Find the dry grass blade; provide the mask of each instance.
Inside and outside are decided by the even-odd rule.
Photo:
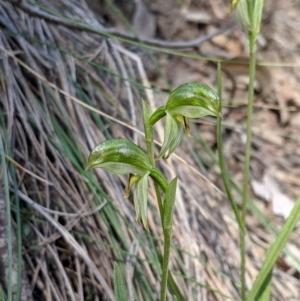
[[[34,209],[38,211],[49,223],[53,225],[55,229],[57,229],[68,244],[84,261],[87,265],[93,272],[93,273],[111,300],[114,300],[114,296],[112,291],[101,274],[99,272],[97,268],[90,258],[86,251],[82,248],[74,238],[65,228],[56,221],[48,214],[45,211],[41,206],[37,206],[32,200],[22,193],[20,191],[19,193],[20,198],[30,205]],[[58,259],[56,255],[54,257],[58,265],[60,270],[62,270],[62,274],[67,284],[67,290],[72,296],[73,290],[63,269],[62,268],[61,263]],[[51,248],[50,250],[52,255],[55,254]],[[74,296],[71,300],[75,300]],[[41,238],[45,239],[44,237]]]
[[[117,41],[98,35],[95,30],[75,31],[63,24],[64,16],[76,22],[91,24],[91,29],[104,29],[95,14],[88,9],[84,1],[67,0],[59,1],[38,0],[38,4],[47,9],[47,14],[58,20],[55,24],[37,14],[33,16],[13,5],[11,1],[0,1],[0,110],[1,137],[5,140],[5,150],[10,167],[15,169],[16,182],[9,173],[11,199],[20,198],[23,247],[23,262],[34,300],[94,300],[114,300],[112,288],[113,260],[126,270],[127,287],[131,299],[155,301],[159,292],[160,264],[155,249],[162,246],[162,234],[159,227],[154,189],[150,181],[149,208],[149,220],[150,232],[146,233],[136,224],[133,203],[122,198],[126,179],[97,170],[93,173],[84,171],[89,151],[99,142],[112,137],[124,137],[134,140],[143,147],[141,111],[141,96],[145,97],[153,109],[161,105],[157,100],[158,93],[152,90],[141,56]],[[220,191],[210,179],[211,173],[200,173],[182,147],[177,157],[167,162],[161,162],[160,167],[171,179],[176,171],[180,179],[175,209],[174,236],[175,243],[172,250],[171,269],[175,271],[174,277],[188,300],[225,300],[238,299],[238,282],[237,229]],[[292,277],[278,273],[275,282],[282,296],[297,295]],[[248,283],[254,279],[257,269],[257,261],[249,264]],[[25,3],[33,9],[33,4],[21,1],[21,6]],[[16,214],[16,208],[12,207],[14,219]]]
[[[144,133],[136,128],[136,127],[129,124],[111,116],[111,115],[107,114],[100,110],[96,109],[93,107],[83,102],[77,98],[64,91],[64,90],[59,88],[55,85],[49,82],[21,61],[13,56],[18,63],[27,69],[32,73],[38,78],[49,85],[51,87],[55,88],[55,90],[69,98],[69,99],[94,112],[102,116],[131,130],[135,133],[137,133],[143,136],[144,136]],[[222,193],[219,188],[215,185],[208,179],[191,165],[186,162],[183,158],[175,154],[174,155],[178,160],[184,164],[188,165],[191,170],[196,174],[206,181],[217,191],[222,194]],[[12,54],[8,52],[3,48],[1,49],[9,55],[12,56]],[[161,146],[161,143],[155,140],[155,144]],[[132,108],[132,102],[131,97],[129,97],[131,105],[131,108]],[[133,116],[135,116],[132,109],[131,110],[132,117]],[[132,122],[134,123],[136,118],[132,118]],[[127,82],[125,82],[125,83],[127,87]]]

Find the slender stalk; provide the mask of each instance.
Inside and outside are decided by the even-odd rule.
[[[249,51],[249,82],[248,95],[247,118],[246,140],[245,153],[244,176],[243,182],[242,203],[242,209],[241,218],[243,225],[246,225],[246,217],[247,201],[248,193],[249,171],[250,162],[251,144],[252,117],[253,111],[254,82],[255,77],[256,59],[256,36],[251,28],[248,33]],[[241,262],[241,296],[243,301],[246,300],[246,226],[245,231],[240,233],[240,240]],[[251,24],[252,29],[253,27],[253,10],[251,1],[248,1],[248,5],[249,17]]]
[[[161,107],[159,107],[151,116],[149,121],[151,126],[153,126],[155,123],[166,115],[165,107],[163,106]]]
[[[164,245],[163,264],[162,271],[161,290],[160,301],[165,301],[166,299],[167,286],[168,276],[169,271],[168,270],[169,261],[171,244],[171,230],[169,234],[164,227],[163,219],[164,221],[164,212],[163,203],[161,197],[159,183],[164,192],[165,192],[168,184],[165,180],[164,176],[155,168],[154,151],[154,132],[153,125],[161,118],[165,116],[165,112],[164,107],[159,108],[154,115],[154,118],[151,119],[153,116],[145,116],[149,114],[149,113],[145,107],[145,104],[143,104],[144,117],[145,138],[148,152],[149,162],[153,167],[150,173],[150,175],[154,180],[155,178],[154,185],[157,199],[160,213],[161,221],[163,227],[164,239]]]
[[[231,192],[230,183],[228,175],[226,171],[226,169],[223,151],[222,134],[222,119],[219,115],[217,118],[217,144],[219,161],[219,165],[221,170],[221,174],[223,182],[227,195],[229,201],[234,212],[237,221],[239,226],[239,231],[245,232],[244,225],[241,220],[241,217],[238,211],[238,209]],[[220,100],[220,113],[222,110],[222,88],[221,67],[220,62],[218,62],[218,93]]]
[[[164,235],[164,245],[163,264],[163,270],[162,268],[163,273],[162,275],[161,290],[160,301],[165,301],[166,299],[167,287],[168,275],[169,271],[168,268],[170,255],[171,243],[171,232],[173,232],[169,229],[165,229],[165,227],[163,231]]]
[[[254,50],[254,45],[249,36],[250,48],[249,85],[248,101],[247,114],[247,125],[246,134],[247,136],[245,152],[244,178],[243,182],[242,205],[242,213],[241,218],[243,225],[246,225],[246,213],[248,192],[249,172],[250,161],[251,145],[252,116],[253,110],[253,99],[255,71],[256,61],[256,53]],[[246,227],[245,231],[240,233],[240,239],[241,261],[241,282],[242,296],[242,300],[246,300],[246,244],[245,240],[246,236]]]
[[[160,186],[164,193],[166,191],[168,184],[168,183],[166,179],[162,173],[155,167],[153,167],[150,171],[150,177],[151,177],[155,180],[155,184],[156,183]]]
[[[149,106],[144,102],[142,102],[143,114],[144,129],[147,148],[149,161],[151,165],[155,168],[154,151],[154,131],[153,124],[151,124],[151,111]],[[162,222],[163,220],[163,204],[161,198],[159,186],[154,180],[154,185],[158,203],[161,219]]]

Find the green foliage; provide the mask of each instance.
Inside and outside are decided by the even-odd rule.
[[[240,25],[245,31],[248,31],[251,27],[251,22],[250,22],[248,9],[247,0],[240,0],[235,4],[234,9],[235,7],[235,14]]]
[[[147,194],[148,190],[148,173],[146,173],[146,174],[138,179],[136,185],[135,183],[135,188],[133,192],[134,198],[134,203],[136,210],[136,218],[138,223],[142,223],[147,231],[148,229],[147,214],[147,204],[148,198]]]
[[[0,288],[0,301],[5,301],[5,297],[2,290]]]
[[[239,215],[235,208],[230,189],[229,184],[228,176],[225,170],[225,166],[222,152],[221,141],[221,120],[218,120],[219,163],[221,168],[224,185],[236,216],[239,223],[240,233],[241,269],[241,292],[242,300],[250,301],[254,300],[266,301],[270,299],[272,273],[272,269],[280,253],[291,234],[297,222],[300,218],[300,197],[297,201],[288,219],[276,240],[270,247],[265,259],[264,263],[247,298],[246,295],[246,246],[245,239],[246,233],[245,229],[246,221],[246,214],[248,195],[249,169],[250,163],[251,136],[252,124],[253,98],[256,58],[256,40],[260,30],[263,7],[263,0],[258,0],[254,1],[248,0],[233,0],[231,6],[235,8],[236,15],[243,29],[247,31],[248,35],[248,42],[250,55],[249,62],[249,84],[248,97],[247,120],[247,136],[245,154],[245,161],[242,197],[242,208],[241,221],[239,222]],[[221,88],[219,88],[219,94],[221,99]]]
[[[171,231],[172,225],[172,221],[174,209],[175,200],[177,181],[177,177],[175,177],[169,184],[165,194],[164,207],[163,230],[164,229],[168,230],[166,231]]]
[[[4,188],[3,196],[5,201],[6,215],[6,222],[7,228],[6,226],[7,231],[6,235],[7,249],[7,270],[8,268],[7,277],[7,298],[8,300],[12,300],[12,277],[13,273],[12,264],[12,251],[13,253],[12,246],[12,231],[11,210],[9,192],[8,176],[7,172],[7,168],[5,158],[4,148],[1,136],[0,137],[0,159],[1,165],[0,174],[1,186],[3,185],[4,186],[0,188],[1,190]]]
[[[144,151],[132,142],[126,139],[112,139],[103,142],[97,145],[91,152],[88,159],[88,164],[86,169],[97,168],[101,168],[110,172],[117,174],[135,174],[142,175],[150,171],[151,167],[147,156]]]
[[[155,166],[153,145],[154,141],[153,126],[161,118],[166,116],[165,131],[165,137],[163,145],[157,159],[161,158],[165,154],[167,158],[173,153],[181,141],[183,129],[188,136],[189,134],[189,127],[187,118],[199,118],[207,115],[220,116],[220,101],[216,92],[206,85],[197,83],[187,83],[174,90],[170,95],[165,106],[160,108],[152,114],[149,106],[143,101],[142,106],[144,129],[148,155],[138,146],[132,142],[126,139],[112,139],[102,142],[95,147],[91,152],[88,159],[87,169],[100,168],[118,175],[129,174],[129,179],[125,189],[125,197],[128,197],[132,189],[137,220],[148,230],[147,213],[148,181],[149,175],[154,181],[156,194],[160,210],[162,224],[164,236],[164,242],[163,269],[161,288],[161,295],[160,300],[165,301],[169,272],[168,267],[171,247],[172,221],[174,209],[177,180],[177,176],[168,184],[167,180],[163,175]],[[117,266],[115,264],[115,285],[116,295],[121,301],[124,296],[122,289],[121,277]],[[176,287],[176,294],[182,300],[182,294],[172,280],[172,288]],[[164,202],[162,202],[160,188],[164,194]]]
[[[262,267],[248,296],[246,300],[249,301],[253,301],[257,295],[259,291],[261,291],[262,287],[267,287],[265,282],[276,261],[289,238],[293,230],[300,218],[300,196],[296,202],[291,213],[285,223],[280,233],[274,243],[270,246],[266,255],[265,260]]]
[[[114,289],[116,300],[117,301],[127,301],[127,295],[125,290],[125,286],[123,280],[123,279],[119,266],[115,261],[114,263]]]
[[[156,159],[157,160],[164,156],[165,154],[165,158],[168,159],[169,157],[175,150],[179,145],[181,141],[182,137],[182,128],[180,122],[175,118],[167,112],[166,115],[166,119],[164,131],[165,135],[165,138],[161,149]]]
[[[259,290],[256,296],[256,301],[266,301],[270,300],[272,283],[272,277],[273,267],[269,272],[262,285],[261,285]]]
[[[242,209],[240,214],[232,195],[229,177],[226,170],[222,147],[222,135],[221,94],[222,86],[220,80],[218,84],[218,94],[212,89],[206,85],[198,83],[186,83],[171,92],[165,105],[159,108],[153,113],[147,103],[142,101],[143,120],[147,153],[137,145],[126,139],[111,139],[98,144],[92,151],[89,157],[87,168],[100,168],[119,175],[129,174],[129,179],[125,189],[125,197],[129,196],[133,189],[133,195],[137,222],[142,224],[148,230],[147,214],[148,192],[148,181],[149,177],[153,179],[160,212],[164,238],[164,247],[162,259],[162,269],[160,301],[166,301],[167,285],[171,294],[179,300],[183,301],[184,297],[168,269],[171,246],[172,227],[177,181],[177,176],[169,183],[163,174],[155,167],[154,152],[154,126],[156,122],[165,117],[164,140],[156,161],[163,157],[167,158],[174,152],[181,142],[183,132],[190,137],[189,118],[200,118],[208,115],[217,117],[217,132],[219,163],[226,192],[239,226],[240,234],[241,268],[241,301],[249,301],[258,300],[265,301],[269,300],[271,291],[272,269],[281,251],[291,234],[293,229],[300,217],[300,197],[298,200],[290,216],[279,235],[268,251],[263,265],[250,293],[246,297],[246,246],[245,242],[246,232],[246,211],[248,204],[248,190],[251,140],[253,92],[255,73],[256,51],[256,40],[259,33],[263,6],[263,0],[252,1],[241,0],[232,2],[242,26],[248,33],[250,57],[248,106],[247,113],[247,137],[245,155],[244,177],[242,195]],[[126,294],[120,270],[117,264],[114,264],[114,279],[116,300],[126,300]],[[219,80],[221,76],[220,65],[219,63],[218,76]],[[159,249],[156,254],[161,257]]]
[[[262,15],[264,3],[264,0],[257,0],[254,2],[253,13],[253,30],[255,37],[255,39],[258,35],[260,31]]]
[[[200,118],[208,115],[215,116],[221,116],[220,109],[220,100],[216,92],[207,85],[198,83],[186,83],[174,90],[169,96],[166,105],[157,109],[150,118],[150,124],[153,125],[160,119],[166,116],[164,140],[163,145],[157,158],[157,160],[164,156],[166,159],[173,153],[180,143],[182,138],[182,127],[186,136],[190,136],[190,129],[188,121],[188,118]]]
[[[218,116],[220,113],[220,100],[218,95],[213,89],[208,86],[204,84],[196,83],[187,83],[182,85],[176,89],[171,93],[165,106],[166,111],[173,115],[181,115],[187,118],[198,118],[209,115],[214,116]]]

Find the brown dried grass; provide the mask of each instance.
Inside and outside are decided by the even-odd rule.
[[[33,17],[6,0],[0,7],[0,21],[3,30],[0,34],[1,97],[0,104],[8,137],[5,143],[10,146],[17,177],[17,194],[21,201],[22,227],[28,229],[28,233],[23,233],[23,268],[26,272],[28,295],[22,295],[22,300],[114,300],[112,287],[113,261],[119,261],[124,269],[130,300],[136,296],[140,300],[153,300],[159,291],[159,264],[154,246],[161,247],[162,236],[152,186],[150,190],[150,233],[146,233],[136,224],[133,203],[123,199],[124,179],[98,170],[91,173],[84,172],[85,162],[90,150],[99,142],[110,137],[125,137],[143,145],[142,135],[133,128],[142,129],[140,104],[142,94],[154,109],[156,103],[141,60],[136,54],[128,50],[117,41],[95,34],[49,23],[43,19]],[[223,195],[204,179],[192,171],[189,166],[173,158],[167,162],[162,162],[161,167],[171,179],[176,172],[180,179],[176,204],[171,268],[182,291],[188,300],[238,300],[239,264],[238,231]],[[88,24],[99,30],[102,26],[82,1],[38,1],[53,11]],[[298,293],[294,278],[275,269],[274,278],[274,300],[295,300]],[[247,284],[251,286],[262,260],[260,248],[249,241]],[[253,240],[261,241],[254,232],[250,233]],[[161,127],[156,134],[161,137]],[[4,138],[4,127],[0,133]]]

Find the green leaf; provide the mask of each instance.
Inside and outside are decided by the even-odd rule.
[[[175,118],[168,113],[166,115],[165,129],[164,132],[164,141],[161,149],[156,159],[157,160],[164,156],[167,158],[173,153],[180,143],[181,141],[183,130],[180,122]]]
[[[173,115],[181,115],[188,118],[199,118],[203,116],[208,115],[216,116],[220,115],[220,100],[217,93],[213,89],[208,86],[204,84],[197,83],[191,82],[193,83],[187,83],[180,86],[171,93],[169,97],[165,107],[166,111]]]
[[[145,135],[145,139],[146,141],[149,159],[150,163],[152,161],[154,161],[154,149],[153,145],[154,137],[154,132],[153,125],[150,124],[151,110],[148,104],[144,101],[142,101],[142,107],[143,119]]]
[[[272,279],[272,273],[273,269],[271,269],[271,270],[268,274],[255,299],[257,301],[268,301],[270,300]]]
[[[137,181],[133,190],[133,194],[134,202],[136,213],[136,218],[138,223],[142,223],[147,230],[149,229],[147,219],[147,213],[148,193],[148,177],[149,173],[147,173],[143,176]]]
[[[151,168],[148,157],[147,156],[142,149],[132,142],[126,139],[112,139],[103,142],[97,145],[91,152],[88,159],[88,164],[86,169],[97,168],[101,168],[110,172],[121,175],[122,174],[137,174],[142,175],[149,171]]]
[[[248,9],[247,0],[239,0],[237,4],[236,2],[235,9],[235,13],[237,20],[242,28],[242,29],[246,31],[250,30],[251,26]]]
[[[264,3],[264,1],[262,0],[257,0],[254,2],[253,17],[253,23],[252,25],[254,29],[255,37],[256,38],[260,31],[261,22],[263,9]]]
[[[3,292],[1,288],[0,290],[0,301],[5,301],[5,297]]]
[[[164,211],[163,226],[164,230],[166,229],[169,231],[171,231],[172,227],[172,220],[174,209],[175,200],[176,192],[177,181],[177,177],[175,177],[170,183],[167,188],[166,190],[164,204]]]
[[[148,132],[150,130],[152,133],[153,128],[150,124],[150,119],[151,115],[152,115],[150,106],[143,100],[142,101],[142,106],[143,122],[145,130],[145,132]]]
[[[125,288],[121,272],[119,266],[115,261],[114,264],[114,289],[116,300],[117,301],[127,301],[127,295],[125,291]]]
[[[202,107],[193,106],[185,105],[187,106],[178,107],[173,109],[170,113],[173,115],[179,115],[183,116],[187,118],[199,118],[210,115],[217,116],[219,115],[217,114],[212,114],[212,112],[211,111],[207,109]]]
[[[274,243],[270,246],[266,256],[265,260],[261,269],[248,296],[247,297],[246,301],[252,301],[256,298],[259,291],[263,286],[268,275],[273,267],[283,248],[290,236],[300,217],[300,198],[299,196],[293,208],[293,209],[285,223],[280,233]]]

